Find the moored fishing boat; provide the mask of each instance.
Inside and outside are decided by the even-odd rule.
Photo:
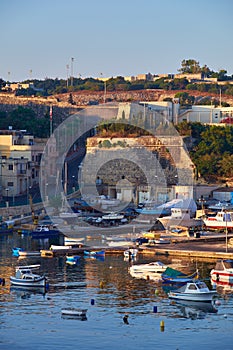
[[[63,316],[78,317],[86,318],[87,310],[88,309],[74,308],[68,307],[70,308],[65,308],[61,310],[61,313]]]
[[[30,257],[34,257],[42,255],[41,254],[41,252],[39,251],[29,251],[19,250],[18,252],[18,256],[22,258]]]
[[[105,256],[105,252],[104,250],[96,251],[90,251],[84,250],[84,254],[85,256],[96,257],[103,257]]]
[[[18,258],[19,254],[19,251],[23,251],[23,248],[19,247],[13,247],[12,250],[12,254],[13,256],[17,256]]]
[[[10,276],[10,281],[12,285],[26,287],[46,287],[47,280],[45,276],[33,273],[32,270],[39,267],[41,265],[30,265],[26,266],[20,266],[16,267],[16,271],[15,276]]]
[[[56,227],[56,226],[45,224],[39,224],[35,229],[30,232],[30,236],[33,238],[44,238],[54,236],[59,236],[60,232]]]
[[[210,229],[222,229],[226,230],[226,229],[230,231],[233,230],[233,211],[229,211],[227,212],[223,210],[220,211],[219,210],[215,216],[210,216],[203,219],[203,221],[206,227]]]
[[[210,274],[212,282],[220,282],[223,284],[232,284],[233,286],[233,260],[231,259],[223,259],[217,261],[214,269],[211,270]]]
[[[181,287],[176,290],[171,291],[168,293],[168,297],[172,299],[185,300],[203,302],[210,302],[214,299],[212,298],[218,294],[215,290],[210,290],[204,282],[200,281],[196,281],[196,282],[192,281],[187,283]]]
[[[77,255],[73,255],[71,256],[66,256],[66,263],[72,265],[76,265],[81,257]]]
[[[189,275],[182,272],[178,270],[174,269],[170,267],[166,267],[168,268],[162,273],[161,277],[164,283],[165,282],[171,284],[185,284],[189,282],[192,282],[195,278],[197,279],[199,275],[198,271],[196,271]]]
[[[72,245],[78,245],[82,244],[85,239],[86,238],[74,238],[65,236],[64,239],[64,243],[66,246],[69,245],[67,246]]]

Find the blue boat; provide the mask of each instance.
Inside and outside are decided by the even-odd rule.
[[[11,224],[11,221],[8,221],[4,222],[0,221],[0,233],[3,234],[9,234],[13,233],[13,224]]]
[[[199,276],[198,270],[193,273],[189,275],[186,274],[182,272],[169,267],[167,267],[167,269],[161,275],[163,282],[171,284],[185,284],[194,280],[192,279],[197,279]]]
[[[13,247],[12,250],[12,254],[13,256],[17,256],[18,258],[19,254],[19,251],[23,251],[24,250],[20,247]]]
[[[105,252],[104,250],[98,251],[86,251],[85,249],[84,254],[85,255],[91,257],[103,257],[105,256]]]
[[[54,227],[50,227],[50,225],[42,224],[40,225],[38,225],[36,229],[30,233],[30,234],[32,238],[48,238],[52,236],[58,236],[60,235],[60,231],[56,228]]]
[[[66,256],[66,263],[72,265],[73,265],[77,264],[80,258],[81,257],[77,255],[73,255],[71,256]]]

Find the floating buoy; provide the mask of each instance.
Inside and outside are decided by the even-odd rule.
[[[155,295],[158,295],[159,293],[158,289],[155,289]]]
[[[95,304],[95,300],[93,299],[91,299],[91,305],[94,305]]]
[[[227,318],[227,316],[228,315],[224,314],[224,318]]]
[[[154,306],[153,308],[153,312],[156,313],[157,313],[157,306]]]
[[[125,324],[129,324],[128,319],[128,315],[124,315],[123,320],[123,321]]]
[[[103,289],[104,285],[103,280],[102,282],[101,280],[99,285],[101,289],[102,287]]]
[[[164,332],[165,326],[164,321],[161,321],[160,324],[160,328],[161,332]]]
[[[215,303],[215,305],[219,305],[217,306],[221,305],[221,302],[218,300],[216,300]]]

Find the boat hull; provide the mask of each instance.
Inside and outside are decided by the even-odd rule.
[[[22,279],[11,276],[10,279],[10,281],[13,286],[28,287],[32,288],[33,287],[37,288],[40,287],[46,287],[46,283],[47,281],[45,276],[42,276],[33,280]]]
[[[211,278],[213,282],[222,282],[228,284],[233,284],[233,273],[229,273],[225,271],[226,272],[222,271],[212,270],[211,273]]]
[[[69,308],[65,308],[67,309],[62,309],[61,311],[62,315],[76,317],[74,316],[81,317],[86,317],[87,309],[83,309]]]
[[[204,302],[211,302],[214,296],[216,296],[217,293],[215,291],[211,291],[204,293],[186,293],[174,292],[175,291],[168,293],[169,298],[173,299],[189,301]]]

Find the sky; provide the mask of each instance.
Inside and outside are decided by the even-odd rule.
[[[65,79],[73,73],[73,77],[102,77],[129,76],[147,73],[155,74],[178,73],[183,59],[196,59],[201,66],[207,65],[211,70],[218,71],[224,68],[229,76],[233,74],[233,22],[232,18],[233,8],[233,0],[98,0],[0,0],[0,78],[13,82],[31,79],[61,78]]]

